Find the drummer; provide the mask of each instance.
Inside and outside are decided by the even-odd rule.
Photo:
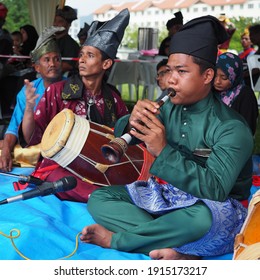
[[[76,74],[63,81],[53,84],[47,88],[45,94],[39,103],[34,114],[34,108],[37,97],[32,86],[30,91],[26,93],[26,108],[21,128],[21,139],[23,138],[28,145],[34,145],[40,143],[43,134],[46,128],[55,115],[65,108],[71,109],[74,113],[97,123],[106,125],[110,127],[114,127],[116,120],[129,113],[127,107],[121,98],[117,90],[106,82],[106,74],[112,66],[119,46],[123,37],[125,29],[129,22],[129,9],[125,9],[109,21],[102,23],[97,21],[93,22],[88,32],[88,37],[82,47],[79,56],[79,74]],[[62,177],[70,175],[68,171],[61,167],[57,167],[53,161],[46,158],[40,161],[33,175],[49,181],[56,181]],[[59,198],[84,202],[88,200],[89,194],[98,187],[78,179],[77,187],[70,191],[58,194]],[[40,173],[43,168],[48,171]],[[30,86],[29,81],[26,85]]]
[[[63,30],[63,27],[56,27],[52,26],[44,29],[38,40],[35,48],[31,53],[31,58],[35,71],[41,76],[32,82],[32,85],[37,95],[35,102],[38,103],[47,87],[52,83],[62,80],[61,55],[56,41],[55,32]],[[21,146],[17,144],[18,132],[18,128],[23,118],[26,100],[26,86],[24,86],[17,95],[16,105],[9,124],[4,136],[4,140],[0,140],[0,149],[2,149],[0,159],[0,169],[4,171],[11,171],[13,164],[14,163],[22,167],[26,167],[35,165],[39,157],[39,148],[35,147],[30,147],[30,149],[22,149]],[[14,150],[14,158],[12,158],[12,153]]]

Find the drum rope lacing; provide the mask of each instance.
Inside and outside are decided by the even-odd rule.
[[[117,166],[121,166],[126,164],[131,163],[132,165],[139,175],[141,174],[140,172],[134,164],[134,162],[143,162],[143,160],[138,160],[132,161],[126,154],[125,156],[127,157],[128,161],[126,161],[114,164],[106,165],[108,164],[102,164],[95,161],[81,154],[78,157],[83,159],[91,165],[93,166],[103,174],[109,186],[111,184],[105,173],[109,168]],[[85,180],[93,184],[104,186],[106,185],[95,182],[91,181],[84,177],[79,174],[71,169],[67,167],[65,168],[67,169],[75,175],[79,176],[82,180]]]
[[[138,162],[142,162],[145,160],[131,160],[129,156],[126,153],[125,156],[127,159],[127,161],[125,161],[113,164],[105,164],[99,163],[86,156],[82,154],[79,154],[78,157],[84,160],[94,167],[103,174],[108,185],[112,185],[111,184],[108,178],[105,173],[109,168],[117,166],[121,166],[130,163],[139,175],[141,174],[137,167],[136,167],[134,163]],[[95,182],[92,181],[82,176],[70,168],[68,167],[65,168],[75,175],[81,178],[82,180],[90,182],[90,183],[102,186],[106,186],[106,185]],[[112,138],[113,140],[114,136],[114,135],[108,133],[104,133],[95,129],[91,128],[89,130],[97,134],[105,137],[110,139]],[[104,125],[99,125],[102,126]]]

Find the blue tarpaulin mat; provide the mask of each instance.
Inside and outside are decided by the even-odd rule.
[[[25,200],[20,200],[5,204],[0,205],[0,260],[20,260],[24,259],[41,260],[54,260],[61,259],[67,256],[69,260],[150,260],[148,256],[141,254],[123,252],[111,249],[105,249],[95,245],[82,243],[77,237],[83,227],[95,223],[88,211],[85,203],[66,201],[62,201],[54,195],[49,195],[42,197],[37,197]],[[28,190],[19,191],[15,191],[13,187],[13,182],[17,182],[18,179],[4,175],[0,175],[0,201],[20,194]],[[30,175],[33,169],[31,168],[13,168],[12,174]],[[232,254],[228,254],[221,256],[212,258],[212,260],[221,259],[219,260],[232,259]],[[12,235],[15,236],[20,233],[19,237],[11,239],[2,234],[10,235],[13,229]],[[72,256],[68,256],[76,249]],[[78,240],[78,245],[76,248],[76,240]]]

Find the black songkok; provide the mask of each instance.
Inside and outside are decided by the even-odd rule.
[[[120,13],[110,20],[105,22],[101,22],[95,21],[92,23],[88,32],[88,37],[83,45],[86,46],[92,46],[99,49],[106,54],[112,59],[116,58],[117,50],[121,42],[124,35],[124,32],[129,22],[130,15],[128,9],[123,9]]]
[[[167,21],[166,26],[168,30],[174,26],[177,25],[183,25],[183,16],[181,12],[180,11],[175,13],[174,12],[175,17]]]
[[[186,54],[203,59],[215,65],[217,57],[218,49],[218,45],[224,42],[228,39],[228,35],[225,29],[218,19],[215,17],[209,15],[193,19],[185,24],[177,33],[173,35],[170,46],[169,55],[176,53],[181,53]]]
[[[68,23],[73,23],[71,22],[77,19],[77,14],[76,10],[69,6],[66,6],[66,5],[62,8],[58,8],[58,6],[57,5],[55,15],[58,16],[59,16],[65,19]]]
[[[84,23],[84,27],[80,29],[80,30],[77,35],[78,39],[79,38],[82,36],[86,36],[87,38],[88,31],[90,27],[87,23]]]

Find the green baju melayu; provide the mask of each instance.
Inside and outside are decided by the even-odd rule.
[[[244,119],[234,111],[225,105],[210,93],[207,97],[193,105],[188,106],[174,105],[170,101],[165,103],[158,117],[165,126],[167,138],[167,145],[155,160],[149,172],[187,194],[194,196],[197,200],[194,204],[177,208],[158,215],[135,206],[148,201],[131,191],[131,187],[116,186],[99,189],[92,193],[88,204],[88,208],[96,222],[116,233],[112,235],[111,247],[118,250],[135,252],[148,254],[152,249],[165,248],[177,248],[202,238],[214,228],[219,227],[219,236],[223,230],[230,230],[231,239],[226,241],[221,240],[221,248],[227,244],[228,252],[233,245],[232,240],[241,227],[245,216],[241,211],[238,200],[243,200],[248,198],[250,194],[252,171],[251,155],[253,147],[253,138],[251,132]],[[117,123],[115,129],[116,136],[122,135],[128,123],[128,117],[123,117]],[[227,210],[228,214],[224,219],[230,224],[226,226],[221,224],[221,219],[215,219]],[[208,206],[207,201],[213,205],[217,204],[219,208],[215,217]],[[208,248],[210,256],[216,254],[210,245]],[[196,254],[196,245],[194,250],[185,252]],[[235,199],[236,205],[228,202]]]

